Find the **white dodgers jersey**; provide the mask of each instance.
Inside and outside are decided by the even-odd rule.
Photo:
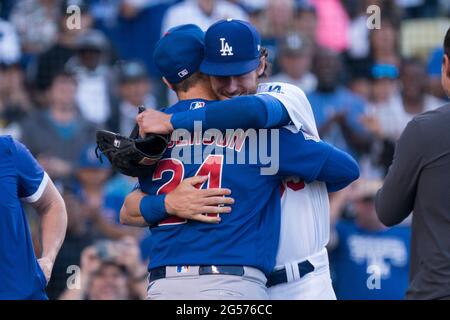
[[[309,256],[320,252],[327,244],[329,240],[330,223],[329,212],[329,199],[326,184],[318,181],[307,184],[295,177],[285,179],[281,188],[281,224],[280,237],[276,265],[278,269],[288,263],[303,260]],[[320,140],[311,106],[303,91],[294,85],[283,83],[274,82],[260,84],[258,88],[258,94],[268,94],[276,98],[283,103],[289,114],[292,123],[285,127],[293,132],[297,132],[310,139]]]

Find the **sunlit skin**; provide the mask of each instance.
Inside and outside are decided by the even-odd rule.
[[[251,72],[242,75],[236,76],[228,76],[224,77],[212,76],[210,78],[212,88],[214,92],[218,97],[221,100],[229,99],[233,97],[240,96],[248,95],[256,93],[258,84],[258,78],[263,74],[266,62],[265,58],[263,56],[260,60],[260,64],[258,68]]]
[[[287,54],[281,55],[279,61],[283,71],[293,79],[299,79],[307,73],[311,66],[312,60],[312,52],[308,50],[299,54]]]
[[[107,265],[102,267],[98,274],[94,276],[91,282],[88,295],[91,300],[123,300],[127,299],[129,295],[129,291],[127,283],[127,279],[123,272],[121,272],[119,268],[113,265]]]
[[[365,198],[356,199],[353,203],[354,209],[355,209],[356,221],[359,227],[367,230],[376,231],[382,230],[386,228],[380,221],[378,218],[375,210],[374,199],[373,197],[369,197]]]
[[[381,78],[383,79],[378,79],[373,82],[372,85],[372,101],[376,103],[380,103],[385,102],[390,98],[397,88],[397,84],[396,80],[391,79],[387,78]]]
[[[58,76],[53,82],[48,92],[49,101],[51,106],[60,109],[68,109],[72,110],[74,106],[75,101],[75,97],[77,85],[74,79],[70,77],[64,76]]]
[[[146,96],[149,94],[151,89],[150,82],[146,77],[141,79],[137,79],[132,81],[122,83],[119,88],[122,99],[130,103],[135,106],[139,106],[144,104]]]
[[[339,84],[340,75],[342,70],[342,66],[338,54],[330,50],[324,50],[318,51],[315,57],[313,64],[313,68],[317,77],[318,81],[318,89],[323,92],[327,92],[334,91]]]

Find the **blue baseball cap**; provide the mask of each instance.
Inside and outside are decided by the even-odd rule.
[[[175,84],[180,82],[186,79],[199,70],[199,68],[204,56],[204,32],[197,26],[193,24],[185,24],[173,28],[166,32],[162,38],[157,42],[153,57],[154,62],[160,72],[170,83]]]
[[[95,150],[97,145],[93,144],[89,144],[84,147],[81,152],[78,159],[78,164],[77,168],[80,169],[109,169],[111,166],[107,158],[103,157],[103,161],[101,161],[97,158]]]
[[[376,64],[372,66],[371,74],[372,74],[373,79],[381,79],[385,78],[392,79],[397,79],[399,75],[399,73],[398,69],[395,65],[389,64]]]
[[[232,19],[218,21],[207,30],[205,37],[205,57],[200,67],[200,71],[206,74],[216,76],[235,76],[245,74],[254,70],[260,65],[260,54],[261,42],[259,32],[249,23],[244,21]]]

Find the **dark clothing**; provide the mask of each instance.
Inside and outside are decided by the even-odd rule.
[[[73,49],[60,44],[56,44],[47,51],[38,57],[36,69],[35,80],[36,85],[38,90],[44,90],[48,89],[54,76],[59,72],[63,70],[66,63],[75,53]]]
[[[393,164],[390,168],[383,187],[378,192],[376,200],[376,210],[381,221],[389,226],[399,223],[413,211],[411,248],[410,281],[406,297],[410,299],[438,299],[450,296],[450,104],[436,110],[416,116],[407,126],[398,143],[395,151]]]
[[[57,299],[67,287],[67,281],[75,275],[75,270],[68,267],[73,266],[80,266],[80,259],[81,253],[85,248],[93,243],[94,239],[89,233],[79,236],[69,234],[67,235],[55,261],[51,279],[46,289],[47,294],[50,299]]]
[[[70,125],[62,126],[55,123],[47,111],[38,111],[29,116],[21,125],[21,129],[22,133],[21,140],[29,149],[36,158],[42,155],[56,157],[69,162],[75,167],[78,163],[81,152],[88,144],[94,143],[95,139],[95,129],[92,124],[80,116],[74,119]],[[65,180],[71,177],[53,177],[56,178],[61,178],[63,182],[68,182]]]

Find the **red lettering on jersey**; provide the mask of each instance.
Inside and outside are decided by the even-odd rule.
[[[197,171],[196,176],[208,176],[207,185],[207,189],[214,188],[220,188],[221,186],[222,173],[223,161],[223,155],[209,155],[205,160]],[[201,189],[204,183],[195,185],[196,189]],[[207,214],[209,216],[215,217],[219,214]]]
[[[305,186],[305,184],[303,180],[302,180],[298,182],[290,181],[289,181],[286,183],[288,188],[292,189],[293,191],[297,191],[303,189]]]
[[[171,172],[172,176],[169,181],[168,181],[159,188],[156,193],[157,195],[162,194],[166,194],[172,191],[180,184],[183,179],[184,173],[184,168],[183,164],[180,160],[172,158],[164,159],[159,161],[152,176],[152,180],[155,181],[162,179],[163,173],[166,172]],[[182,219],[175,216],[172,216],[158,223],[159,226],[163,225],[178,224],[185,223],[188,221],[186,219]]]

